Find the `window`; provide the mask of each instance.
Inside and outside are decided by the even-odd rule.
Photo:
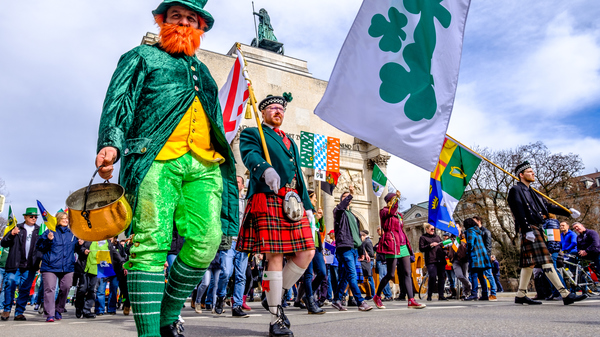
[[[415,218],[418,218],[423,216],[419,213],[416,213],[415,216]]]

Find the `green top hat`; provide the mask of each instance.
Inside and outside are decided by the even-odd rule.
[[[39,216],[39,214],[37,212],[37,208],[35,207],[28,207],[25,214],[22,215],[25,216]]]
[[[196,12],[201,17],[205,20],[208,26],[205,31],[209,31],[212,27],[214,23],[214,19],[211,14],[203,9],[206,4],[208,0],[163,0],[163,2],[158,6],[156,10],[152,11],[153,15],[165,14],[170,6],[176,5],[180,5],[190,9]]]

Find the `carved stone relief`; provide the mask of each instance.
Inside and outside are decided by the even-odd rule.
[[[349,186],[353,185],[355,189],[357,195],[364,195],[364,187],[363,171],[354,170],[350,169],[340,168],[341,175],[338,179],[338,183],[334,191],[338,193],[349,190]]]

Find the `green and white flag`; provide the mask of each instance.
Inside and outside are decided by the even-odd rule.
[[[314,134],[309,132],[301,131],[301,138],[300,140],[301,144],[300,157],[300,161],[301,167],[314,168]]]
[[[464,31],[470,0],[364,0],[340,52],[325,93],[314,113],[338,129],[370,143],[428,171],[433,171],[436,166],[453,107],[458,78]]]
[[[388,180],[386,176],[381,170],[377,164],[375,164],[373,169],[372,182],[374,194],[379,198],[382,194],[384,190]]]

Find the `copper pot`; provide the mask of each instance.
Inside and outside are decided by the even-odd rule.
[[[69,209],[69,218],[71,230],[77,238],[87,241],[99,241],[114,237],[123,232],[130,225],[132,218],[132,211],[131,207],[124,196],[125,192],[124,188],[118,184],[114,184],[107,182],[92,185],[93,180],[98,171],[98,167],[92,178],[89,185],[78,190],[71,194],[66,201],[66,205]]]

